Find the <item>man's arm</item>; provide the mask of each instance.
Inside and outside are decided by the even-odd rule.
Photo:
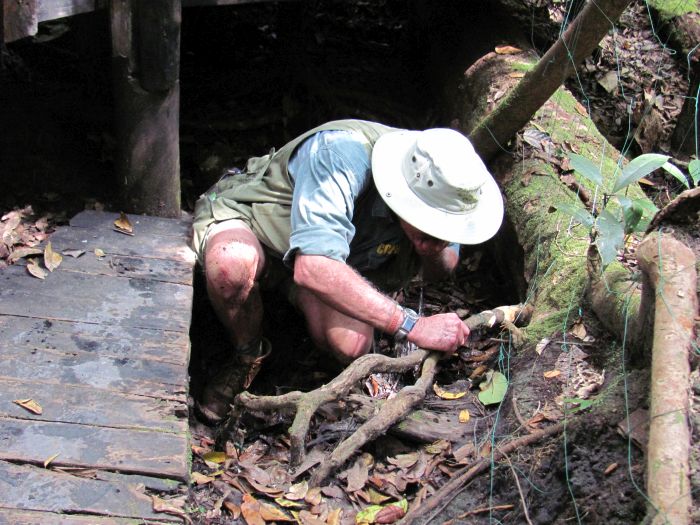
[[[394,324],[394,318],[400,308],[392,299],[377,290],[349,266],[342,262],[324,256],[299,254],[295,257],[294,270],[294,280],[297,285],[305,288],[331,307],[351,317],[367,323],[375,328],[385,332]],[[464,345],[470,331],[456,314],[450,313],[420,318],[408,336],[408,340],[423,348],[451,352]],[[398,312],[401,317],[399,321],[403,321],[403,313]]]

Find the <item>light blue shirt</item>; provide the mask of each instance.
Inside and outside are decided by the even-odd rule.
[[[299,146],[290,159],[288,169],[294,185],[291,215],[291,227],[290,248],[284,259],[289,263],[297,252],[307,255],[322,255],[343,262],[349,257],[350,244],[355,234],[355,227],[352,222],[356,199],[372,184],[370,148],[362,135],[347,131],[322,131],[307,139]]]

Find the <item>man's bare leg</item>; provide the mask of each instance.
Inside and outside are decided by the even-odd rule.
[[[265,263],[265,255],[261,244],[246,224],[237,220],[231,220],[212,232],[206,243],[204,260],[207,291],[214,310],[225,328],[234,347],[239,348],[259,338],[263,312],[262,300],[258,285],[258,280],[262,274]]]
[[[201,417],[212,423],[218,423],[227,413],[234,396],[249,386],[261,364],[262,360],[270,351],[269,345],[261,337],[263,307],[258,281],[263,272],[265,261],[264,251],[260,243],[244,222],[233,220],[217,226],[210,234],[206,243],[204,260],[207,291],[215,312],[226,329],[233,347],[229,359],[222,364],[220,369],[209,381],[204,389],[201,401],[196,406]]]
[[[347,364],[359,357],[369,352],[372,346],[374,329],[368,324],[350,317],[336,310],[320,300],[314,294],[300,288],[296,295],[297,305],[304,314],[306,319],[309,332],[314,343],[317,347],[330,351],[342,364]]]

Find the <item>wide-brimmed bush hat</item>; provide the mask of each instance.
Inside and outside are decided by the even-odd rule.
[[[402,130],[382,135],[376,143],[372,153],[372,171],[375,184],[380,195],[390,208],[403,220],[425,233],[442,240],[464,244],[477,244],[488,240],[499,230],[503,217],[503,200],[497,184],[467,138],[455,130],[444,128],[435,128],[422,131]]]

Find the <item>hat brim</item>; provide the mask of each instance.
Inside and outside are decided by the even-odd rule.
[[[408,186],[402,170],[405,157],[414,144],[420,131],[403,130],[382,135],[374,146],[372,154],[372,172],[376,188],[384,201],[399,217],[421,231],[439,239],[460,244],[479,244],[493,237],[500,228],[503,218],[503,200],[497,183],[488,172],[475,208],[467,214],[457,214],[439,210],[423,202]],[[481,160],[477,158],[478,162],[470,169],[479,169],[487,171]]]

